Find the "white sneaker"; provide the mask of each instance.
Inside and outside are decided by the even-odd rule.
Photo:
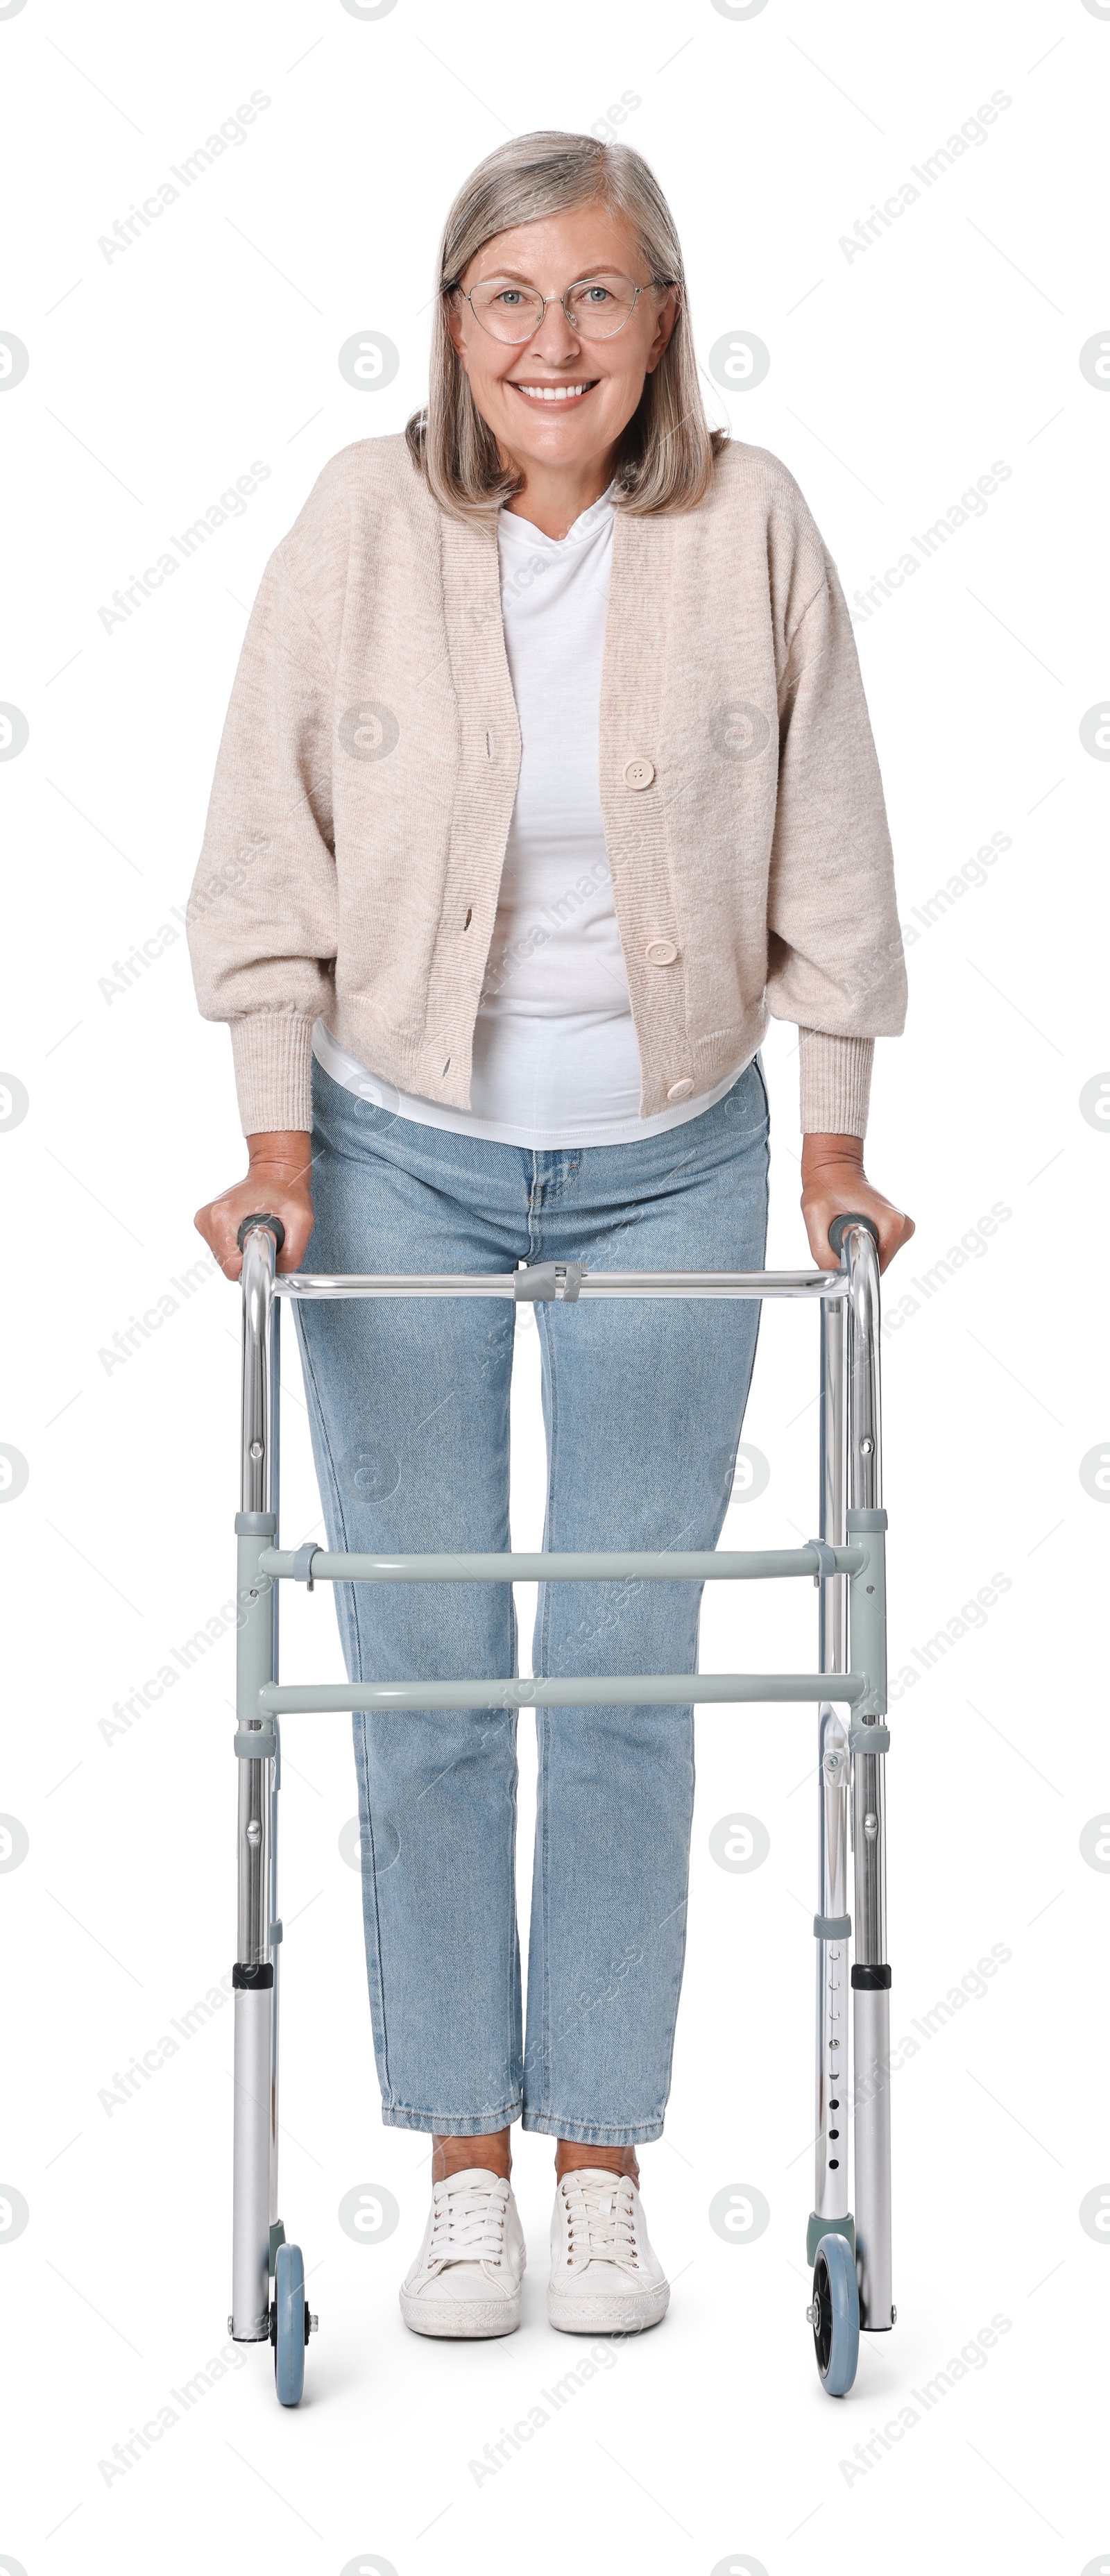
[[[433,2185],[432,2205],[420,2250],[398,2293],[402,2315],[410,2330],[432,2336],[476,2338],[506,2335],[520,2326],[521,2279],[526,2263],[525,2243],[511,2183],[485,2168],[469,2168]]]
[[[669,2285],[649,2240],[639,2193],[632,2180],[598,2169],[583,2169],[565,2174],[557,2186],[551,2233],[551,2274],[548,2295],[548,2318],[554,2327],[571,2333],[634,2332],[658,2323],[669,2302]]]

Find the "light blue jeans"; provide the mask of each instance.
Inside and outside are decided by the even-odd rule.
[[[649,2141],[662,2132],[682,1971],[694,1768],[691,1706],[537,1709],[539,1781],[529,1958],[527,2044],[522,2046],[519,1948],[515,1908],[516,1716],[499,1710],[355,1715],[369,1993],[385,2123],[467,2137],[510,2125],[607,2147]],[[521,1260],[579,1260],[592,1270],[760,1268],[766,1237],[768,1123],[763,1074],[754,1063],[717,1105],[678,1129],[635,1143],[560,1151],[526,1150],[416,1124],[359,1100],[314,1066],[314,1228],[304,1266],[327,1272],[505,1271]],[[509,1402],[515,1309],[502,1300],[321,1302],[295,1308],[329,1545],[356,1551],[505,1550],[509,1544]],[[747,1302],[538,1304],[548,1465],[545,1547],[558,1550],[712,1548],[727,1508],[755,1350],[759,1307]],[[343,1650],[352,1679],[511,1677],[518,1667],[511,1586],[336,1586]],[[696,1670],[699,1586],[623,1583],[542,1587],[533,1649],[537,1674]]]

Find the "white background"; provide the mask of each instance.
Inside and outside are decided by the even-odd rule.
[[[1105,2120],[1106,1876],[1080,1856],[1079,1835],[1108,1794],[1097,1613],[1101,1506],[1078,1466],[1110,1433],[1099,1288],[1107,1129],[1080,1114],[1079,1092],[1107,1063],[1103,809],[1110,776],[1078,734],[1106,679],[1097,525],[1107,410],[1078,353],[1106,325],[1104,241],[1085,190],[1104,147],[1110,7],[1054,0],[896,11],[774,0],[750,18],[704,1],[541,10],[409,0],[365,22],[334,0],[199,0],[186,12],[10,0],[0,10],[8,261],[0,324],[31,353],[24,381],[0,389],[7,603],[0,696],[28,719],[27,748],[2,765],[8,967],[2,1060],[31,1102],[0,1140],[7,1169],[3,1439],[30,1467],[3,1514],[16,1661],[0,1805],[30,1836],[26,1859],[0,1871],[7,1987],[2,2178],[30,2212],[0,2229],[6,2443],[0,2569],[432,2570],[854,2571],[1110,2567],[1100,2408],[1110,2250],[1080,2226],[1080,2201],[1110,2176]],[[224,2008],[114,2109],[99,2099],[229,1969],[234,1937],[231,1636],[120,1735],[101,1724],[233,1590],[238,1300],[210,1278],[118,1367],[98,1356],[199,1254],[191,1212],[241,1168],[226,1036],[197,1019],[180,936],[113,995],[114,969],[186,901],[223,713],[255,585],[326,459],[351,440],[397,430],[423,394],[435,243],[448,199],[472,164],[510,132],[602,122],[625,95],[623,134],[651,159],[678,216],[711,415],[783,457],[802,482],[852,597],[1000,459],[1011,475],[857,631],[894,833],[913,994],[906,1040],[879,1047],[869,1167],[919,1224],[889,1280],[885,1373],[893,1670],[919,1670],[892,1711],[889,1933],[896,2037],[995,1949],[1012,1955],[895,2076],[895,2335],[865,2342],[851,2398],[821,2395],[803,2314],[811,2165],[813,1717],[789,1710],[703,1712],[687,1978],[666,2139],[642,2159],[651,2229],[677,2287],[662,2330],[621,2347],[491,2476],[468,2466],[584,2354],[543,2321],[551,2146],[520,2139],[515,2172],[531,2250],[523,2331],[508,2344],[451,2348],[405,2335],[395,2293],[424,2221],[427,2143],[378,2124],[356,1877],[337,1847],[356,1800],[345,1720],[289,1721],[283,1827],[283,2204],[322,2320],[299,2413],[277,2409],[267,2355],[240,2352],[120,2475],[99,2467],[223,2346],[230,2287],[231,2010]],[[746,1435],[770,1461],[770,1485],[725,1524],[734,1545],[805,1537],[816,1521],[816,1322],[784,1306],[766,1312]],[[705,1667],[808,1660],[812,1595],[747,1587],[706,1604]],[[163,588],[107,632],[97,610],[258,458],[270,479]],[[771,1262],[801,1259],[793,1031],[776,1029],[766,1052],[774,1109]],[[248,133],[113,259],[98,240],[256,89],[270,100]],[[849,259],[840,240],[998,90],[1011,105],[870,247]],[[514,1536],[540,1535],[535,1331],[521,1328]],[[997,2314],[1009,2330],[861,2472],[854,2453]],[[298,1375],[287,1361],[285,1539],[318,1526]],[[285,1677],[339,1671],[329,1598],[289,1603]],[[770,1857],[750,1876],[714,1864],[709,1830],[733,1811],[766,1823]],[[336,352],[364,329],[396,343],[400,373],[378,394],[346,385]],[[353,2243],[337,2206],[360,2183],[386,2185],[402,2212],[389,2243]],[[724,2243],[708,2223],[714,2193],[747,2181],[771,2206],[760,2241]],[[767,378],[746,394],[711,382],[708,351],[746,331],[771,351]],[[1011,1588],[924,1671],[912,1654],[999,1572]],[[997,832],[1010,843],[980,884],[921,926],[920,907]],[[998,1203],[1008,1212],[983,1250],[913,1288]]]

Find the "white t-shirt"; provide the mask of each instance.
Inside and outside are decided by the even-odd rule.
[[[599,793],[600,686],[615,512],[607,494],[580,516],[564,539],[554,541],[517,513],[501,509],[498,521],[502,613],[507,655],[522,737],[521,765],[474,1038],[470,1111],[452,1109],[398,1092],[337,1046],[321,1019],[315,1027],[314,1052],[334,1080],[406,1118],[505,1143],[551,1149],[635,1141],[685,1123],[725,1094],[744,1067],[738,1066],[712,1090],[643,1120],[638,1115],[641,1069],[607,860]]]

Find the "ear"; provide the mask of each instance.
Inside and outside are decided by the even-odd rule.
[[[463,333],[462,319],[458,308],[452,297],[445,297],[445,305],[448,331],[453,345],[465,371],[468,371],[467,353]]]
[[[655,333],[645,364],[645,373],[654,372],[667,348],[677,322],[680,305],[680,293],[678,287],[670,286],[660,304]]]

